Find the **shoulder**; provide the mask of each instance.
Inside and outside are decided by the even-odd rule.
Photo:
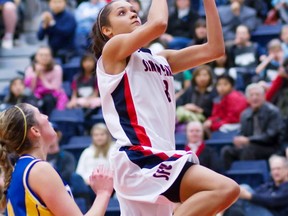
[[[256,10],[252,8],[248,7],[244,5],[243,8],[243,12],[247,15],[255,15],[256,17]],[[242,14],[243,16],[243,13]]]
[[[262,110],[266,110],[263,112],[270,111],[272,113],[279,113],[279,108],[277,107],[273,104],[269,102],[265,102],[263,106],[264,109]]]

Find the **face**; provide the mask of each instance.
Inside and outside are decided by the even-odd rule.
[[[281,39],[284,43],[288,44],[288,26],[287,26],[283,27],[283,28],[281,32]]]
[[[92,133],[92,141],[95,146],[103,146],[107,143],[108,137],[108,136],[104,129],[102,129],[96,128],[98,129],[94,129]]]
[[[19,96],[23,94],[25,87],[23,81],[21,79],[18,79],[14,80],[14,81],[11,86],[11,89],[10,89],[14,96],[18,97]]]
[[[103,34],[104,34],[110,38],[116,35],[120,34],[129,33],[133,31],[138,28],[141,24],[140,18],[138,17],[137,12],[131,4],[125,1],[116,1],[110,5],[111,9],[111,11],[108,17],[110,25],[111,26],[108,26],[102,27]]]
[[[64,0],[50,0],[49,5],[50,8],[53,13],[57,14],[65,10],[66,5],[66,1]]]
[[[200,26],[196,28],[195,31],[196,37],[200,39],[203,39],[207,37],[207,31],[206,27],[202,26]]]
[[[208,71],[203,69],[202,69],[195,78],[195,81],[198,87],[203,87],[201,88],[208,87],[210,79],[211,79]]]
[[[27,105],[33,110],[35,119],[37,123],[37,124],[35,127],[39,130],[41,137],[47,144],[49,146],[57,141],[57,135],[55,131],[48,120],[48,116],[41,113],[40,113],[39,109],[31,105]]]
[[[287,176],[288,172],[287,173],[287,168],[284,163],[283,160],[276,158],[270,162],[271,175],[274,182],[279,184],[282,183],[287,180]]]
[[[249,32],[247,28],[243,26],[239,26],[236,31],[236,39],[239,40],[240,43],[244,43],[248,41],[249,41],[250,37],[250,36]]]
[[[83,62],[83,66],[84,70],[90,73],[95,67],[95,63],[94,59],[90,58],[86,58]]]
[[[176,5],[178,9],[185,9],[190,7],[190,0],[176,0]]]
[[[225,79],[222,79],[218,80],[216,87],[217,89],[217,91],[220,96],[224,96],[228,94],[232,91],[233,87],[229,81]]]
[[[37,63],[41,64],[42,65],[47,65],[51,63],[52,59],[52,54],[49,48],[40,48],[37,52],[35,58]]]
[[[253,88],[249,90],[247,97],[248,103],[249,103],[251,108],[253,109],[257,109],[261,107],[264,104],[265,100],[265,95],[263,90],[259,88]]]
[[[203,129],[201,123],[196,122],[192,122],[187,125],[187,139],[189,143],[194,143],[201,142],[203,139]]]

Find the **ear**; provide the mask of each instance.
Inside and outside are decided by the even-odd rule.
[[[110,39],[113,35],[112,28],[111,27],[107,27],[103,26],[102,29],[102,33],[107,37]]]
[[[37,127],[33,126],[30,128],[30,135],[31,133],[32,137],[39,138],[41,135],[40,131]]]

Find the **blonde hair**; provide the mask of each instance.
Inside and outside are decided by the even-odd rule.
[[[3,192],[0,193],[1,200],[0,201],[0,206],[5,208],[6,204],[6,192],[9,186],[12,177],[13,167],[10,157],[13,155],[20,156],[24,152],[30,150],[32,146],[27,136],[27,131],[34,125],[36,125],[36,123],[33,110],[28,108],[27,104],[22,103],[11,107],[4,111],[0,113],[0,164],[1,168],[4,173],[4,185]]]
[[[94,145],[96,149],[94,157],[96,158],[100,156],[100,154],[103,154],[104,157],[107,157],[108,155],[108,153],[112,143],[112,137],[107,127],[104,123],[98,123],[94,125],[91,130],[91,136],[95,130],[100,130],[106,133],[107,139],[105,145],[101,146],[98,146]]]

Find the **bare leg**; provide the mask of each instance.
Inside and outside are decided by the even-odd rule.
[[[4,4],[3,11],[3,17],[5,28],[5,34],[11,34],[13,37],[13,33],[14,34],[17,22],[17,8],[15,4],[11,2],[8,2]]]
[[[210,216],[215,215],[220,212],[229,207],[238,198],[240,191],[239,187],[236,182],[211,170],[199,165],[194,165],[189,168],[183,177],[180,188],[180,196],[182,203],[179,207],[175,209],[174,216],[199,216],[197,215],[206,216]]]

